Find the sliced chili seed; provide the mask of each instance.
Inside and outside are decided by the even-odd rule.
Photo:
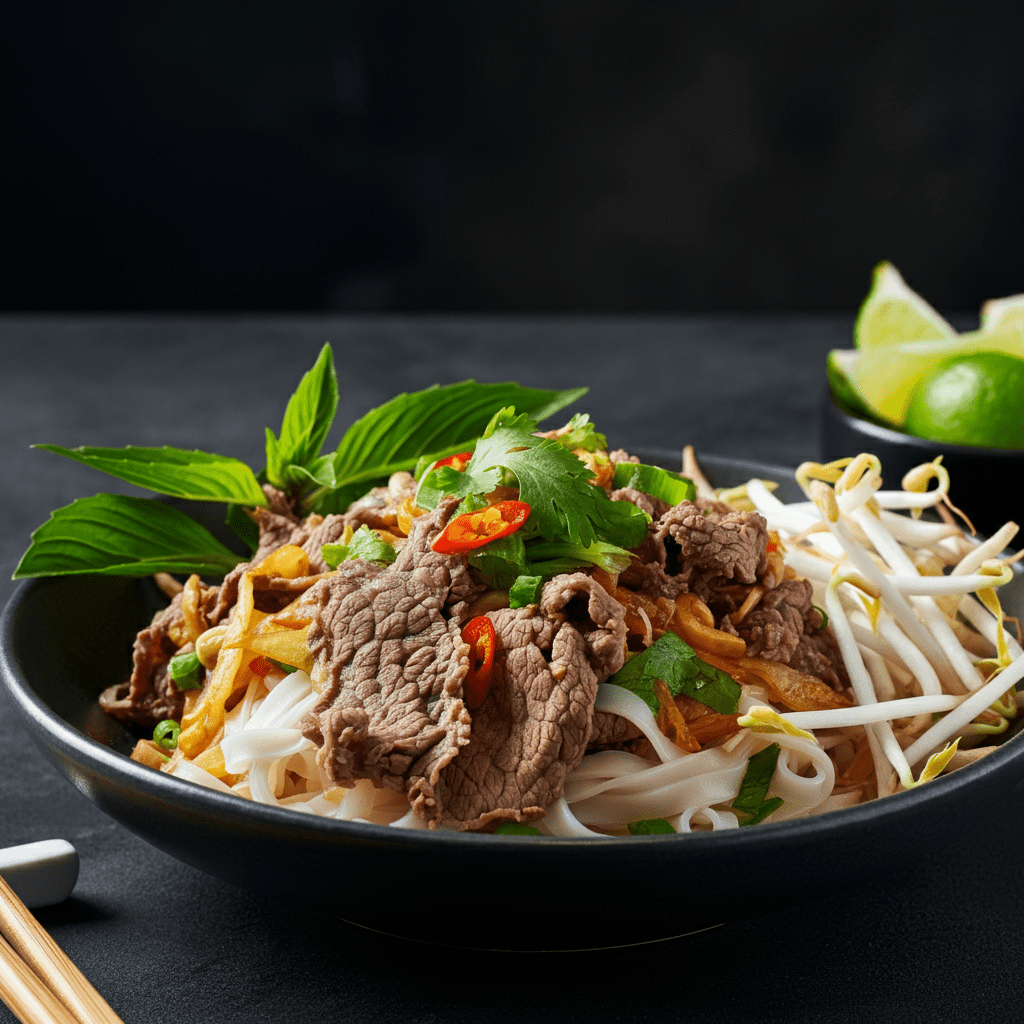
[[[460,553],[480,547],[492,541],[513,533],[525,523],[530,513],[530,506],[524,502],[513,500],[506,500],[476,511],[468,512],[453,518],[431,544],[433,550],[440,553]]]
[[[484,701],[491,687],[493,679],[495,649],[497,640],[493,622],[486,616],[477,616],[469,621],[462,629],[462,639],[471,648],[470,657],[471,661],[469,671],[463,685],[464,699],[467,707],[471,710],[478,708]]]

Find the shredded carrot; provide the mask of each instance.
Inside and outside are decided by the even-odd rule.
[[[407,497],[402,502],[396,511],[397,525],[402,534],[407,537],[411,531],[412,526],[414,519],[424,514],[426,510],[418,507],[412,497]]]
[[[664,681],[657,678],[653,688],[659,702],[659,711],[655,719],[661,732],[679,748],[692,753],[700,750],[700,744],[691,732],[683,715]]]
[[[252,654],[262,654],[301,668],[295,661],[275,656],[280,644],[272,649],[257,649],[251,646],[251,638],[260,622],[268,616],[254,607],[254,577],[259,576],[275,576],[293,579],[308,576],[310,571],[309,558],[305,551],[294,545],[285,545],[272,552],[258,565],[243,573],[240,579],[236,603],[230,614],[223,645],[195,704],[183,714],[177,748],[185,757],[193,759],[211,743],[213,738],[223,726],[226,710],[235,695],[244,691],[251,679],[248,664]],[[289,639],[288,653],[298,656],[300,645],[294,641],[303,631],[289,631],[280,635]],[[311,665],[308,648],[305,652],[306,662]]]
[[[722,657],[731,658],[743,657],[747,651],[745,641],[741,638],[715,628],[713,615],[705,603],[696,594],[688,593],[679,596],[676,600],[676,613],[670,627],[685,641],[692,647],[710,651]]]
[[[653,640],[652,631],[664,632],[675,610],[670,602],[661,603],[645,595],[617,586],[610,592],[625,609],[624,619],[628,633],[636,634],[645,637],[645,642],[649,645]]]
[[[846,787],[860,785],[867,781],[874,771],[873,757],[866,737],[858,747],[852,760],[843,773],[836,778],[836,787]]]
[[[202,585],[199,575],[193,574],[183,586],[181,603],[180,607],[183,618],[183,628],[169,630],[169,637],[181,647],[188,642],[194,643],[199,636],[208,628],[208,622],[200,606],[202,590]]]
[[[694,650],[702,660],[725,672],[738,682],[762,685],[767,689],[771,700],[793,711],[824,710],[851,706],[851,702],[815,676],[800,672],[784,664],[757,657],[724,658],[715,652],[694,646]]]
[[[721,739],[738,731],[738,714],[726,715],[715,711],[701,702],[686,695],[679,695],[674,700],[681,711],[692,734],[701,745]]]

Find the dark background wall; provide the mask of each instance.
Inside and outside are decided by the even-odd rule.
[[[36,3],[6,17],[0,47],[0,309],[257,309],[593,311],[760,310],[852,310],[863,296],[873,264],[888,258],[940,309],[974,309],[985,298],[1024,290],[1024,3],[867,0],[743,2],[482,2],[114,3]]]

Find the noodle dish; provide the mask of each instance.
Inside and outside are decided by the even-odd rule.
[[[57,510],[34,534],[16,578],[88,574],[153,576],[167,603],[135,639],[130,674],[109,680],[99,700],[102,711],[135,731],[134,759],[154,770],[221,793],[307,815],[407,829],[595,839],[738,829],[813,816],[924,786],[991,753],[1017,718],[1024,655],[998,593],[1012,577],[1013,522],[980,541],[952,500],[950,476],[938,459],[892,482],[875,456],[855,453],[831,464],[805,463],[794,474],[803,500],[783,502],[772,481],[754,478],[726,490],[711,487],[692,449],[681,450],[677,471],[646,463],[604,436],[586,413],[562,413],[585,393],[466,381],[397,396],[348,427],[335,450],[323,453],[339,398],[331,350],[326,346],[291,398],[278,433],[268,430],[263,470],[212,453],[165,448],[43,448],[172,498],[220,502],[245,554],[237,553],[168,501],[103,493]]]

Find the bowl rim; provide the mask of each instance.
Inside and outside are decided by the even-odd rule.
[[[74,763],[117,785],[130,784],[142,796],[249,829],[301,832],[305,839],[370,841],[417,850],[425,844],[456,842],[467,849],[496,849],[493,835],[449,830],[409,829],[322,817],[228,795],[147,767],[82,732],[51,709],[26,677],[15,653],[17,621],[34,592],[57,584],[63,576],[20,581],[0,615],[0,689],[6,693],[38,747],[53,762],[47,747],[52,744]],[[663,835],[582,837],[502,836],[506,839],[557,856],[556,851],[577,853],[581,847],[606,850],[686,844],[682,849],[743,851],[770,842],[786,845],[804,842],[845,827],[855,830],[862,823],[904,818],[907,810],[954,801],[962,791],[976,789],[987,776],[1010,774],[1016,761],[1024,759],[1024,738],[1014,736],[974,763],[909,790],[816,815],[778,822],[764,821],[754,828]],[[746,459],[700,456],[700,462],[719,468],[793,475],[791,468]],[[675,451],[637,447],[633,454],[675,458]],[[1014,572],[1024,572],[1018,563]]]
[[[974,446],[951,442],[929,440],[876,422],[859,415],[838,396],[831,387],[826,385],[825,391],[831,410],[848,428],[878,441],[893,445],[967,458],[992,458],[1015,462],[1024,458],[1024,450],[1012,448],[1000,448],[985,446]]]

